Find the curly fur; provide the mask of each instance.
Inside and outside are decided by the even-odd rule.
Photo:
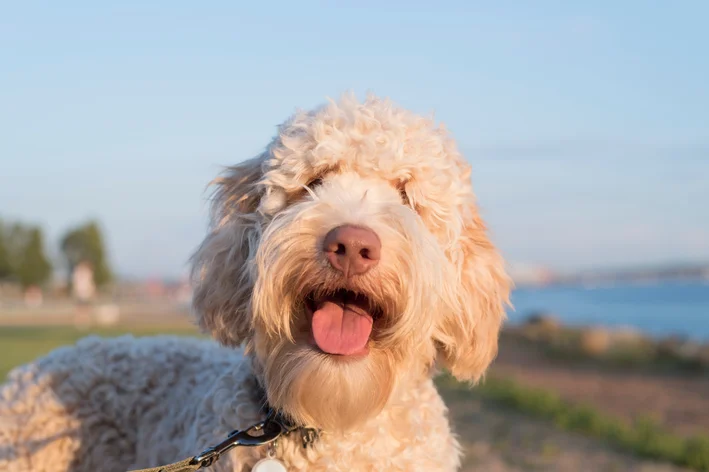
[[[257,382],[264,388],[268,402],[298,422],[324,430],[313,449],[304,449],[291,437],[279,440],[277,455],[292,471],[371,470],[458,470],[460,450],[446,418],[446,410],[430,379],[437,365],[448,369],[459,379],[478,381],[494,357],[510,286],[502,260],[489,239],[476,207],[469,167],[444,128],[374,96],[362,103],[347,95],[316,110],[296,113],[262,154],[236,166],[216,181],[211,230],[193,258],[194,306],[200,326],[222,345],[173,338],[100,340],[86,339],[73,348],[65,348],[14,372],[0,394],[0,469],[21,471],[114,470],[152,466],[181,459],[222,438],[229,431],[258,421],[260,413]],[[304,297],[307,293],[326,294],[344,286],[365,294],[385,315],[375,321],[367,355],[355,359],[324,354],[311,346]],[[376,268],[344,282],[321,254],[323,237],[342,223],[372,228],[382,243],[382,256]],[[241,448],[219,461],[213,470],[246,471],[266,453],[262,448]]]

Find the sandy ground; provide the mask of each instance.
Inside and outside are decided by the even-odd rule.
[[[534,350],[514,342],[506,342],[500,346],[500,353],[492,368],[496,374],[514,379],[523,384],[556,391],[564,398],[574,402],[588,403],[607,413],[630,420],[638,416],[650,416],[678,434],[709,433],[709,377],[701,374],[689,375],[676,375],[600,370],[596,367],[555,363]]]
[[[561,471],[568,472],[582,471],[595,472],[676,472],[688,470],[668,464],[657,463],[636,458],[632,455],[619,452],[605,444],[582,436],[557,430],[551,424],[533,419],[474,397],[453,394],[445,397],[451,412],[451,419],[465,449],[463,472]]]

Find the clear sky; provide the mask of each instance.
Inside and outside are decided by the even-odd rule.
[[[205,232],[206,184],[224,166],[255,155],[273,135],[276,126],[297,107],[308,108],[350,89],[362,96],[368,89],[421,113],[434,112],[453,132],[474,168],[474,183],[495,240],[512,263],[539,264],[562,269],[709,260],[709,32],[709,3],[703,0],[676,2],[619,1],[383,2],[257,2],[211,1],[5,2],[0,11],[0,216],[39,223],[47,230],[53,250],[63,230],[92,216],[100,219],[107,233],[112,263],[122,275],[167,276],[183,273],[187,257]]]

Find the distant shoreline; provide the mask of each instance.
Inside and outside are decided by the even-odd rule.
[[[665,284],[700,284],[709,286],[709,277],[701,277],[649,278],[589,278],[577,277],[575,278],[567,278],[550,281],[540,282],[515,281],[514,290],[562,287],[604,288],[615,286],[647,286]]]
[[[709,282],[709,264],[676,264],[660,267],[621,269],[585,270],[572,273],[564,273],[544,268],[539,268],[521,272],[512,270],[512,278],[517,286],[583,285],[588,284],[633,283],[662,283],[676,281],[684,281]]]

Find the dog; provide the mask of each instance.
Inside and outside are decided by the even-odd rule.
[[[314,110],[297,112],[279,127],[278,134],[260,155],[228,169],[215,183],[210,230],[193,257],[193,306],[200,328],[218,342],[174,337],[100,339],[92,336],[13,371],[0,392],[0,471],[119,471],[172,463],[220,442],[230,430],[247,428],[262,421],[269,410],[303,431],[316,431],[306,443],[299,434],[288,434],[267,445],[235,448],[210,466],[215,471],[249,471],[268,457],[292,471],[455,471],[460,467],[461,449],[448,421],[446,408],[431,379],[444,368],[461,381],[477,382],[495,357],[511,284],[501,256],[490,240],[478,211],[471,181],[471,169],[444,127],[373,95],[360,102],[350,94]]]

